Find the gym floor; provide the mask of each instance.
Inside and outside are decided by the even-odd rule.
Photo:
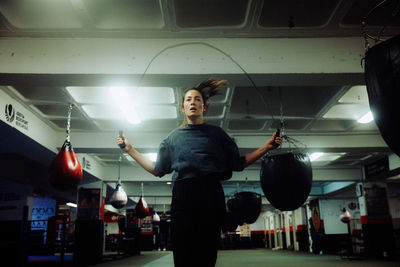
[[[260,266],[283,267],[287,266],[306,267],[347,266],[358,267],[367,267],[400,266],[398,261],[367,259],[342,259],[338,256],[334,255],[316,255],[305,252],[283,251],[273,251],[269,249],[253,249],[251,250],[223,250],[219,251],[216,267],[239,267],[248,266],[255,267]],[[141,255],[133,256],[112,260],[106,260],[94,266],[98,267],[118,267],[133,266],[156,267],[173,267],[173,257],[171,251],[144,251]],[[59,262],[45,262],[38,263],[30,262],[27,266],[60,266]],[[88,265],[80,265],[74,264],[70,261],[66,261],[64,266],[68,267],[73,266],[77,267]]]

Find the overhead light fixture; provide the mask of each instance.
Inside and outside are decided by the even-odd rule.
[[[153,162],[156,162],[157,158],[157,153],[145,153],[144,156]]]
[[[310,160],[310,161],[314,161],[321,157],[324,153],[322,152],[315,152],[313,153],[309,156]]]
[[[167,185],[171,185],[172,183],[173,182],[168,182],[170,181],[166,182]]]
[[[109,90],[113,98],[114,102],[129,123],[134,124],[138,124],[142,121],[141,120],[137,112],[134,104],[131,100],[130,96],[126,93],[125,87],[113,86],[114,87],[109,87]]]
[[[71,202],[67,202],[69,203],[66,203],[66,205],[72,207],[76,208],[77,206],[77,204]]]
[[[365,124],[370,122],[375,119],[373,117],[373,116],[371,111],[370,111],[367,113],[358,120],[359,123],[361,123]]]
[[[157,153],[143,153],[143,156],[150,160],[150,161],[155,162],[156,162],[157,158]],[[129,154],[125,153],[123,153],[124,157],[129,161],[133,162],[135,161]]]

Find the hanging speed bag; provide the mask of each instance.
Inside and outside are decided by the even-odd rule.
[[[240,192],[234,194],[234,197],[228,200],[227,204],[229,211],[237,215],[238,224],[241,225],[244,223],[250,224],[255,222],[260,214],[261,208],[261,195],[257,193],[244,191]]]
[[[283,211],[294,210],[300,207],[306,200],[310,192],[312,184],[312,169],[309,157],[305,153],[289,152],[288,153],[266,156],[262,162],[260,179],[262,188],[265,195],[269,202],[276,208]]]
[[[398,127],[400,123],[400,117],[397,115],[400,111],[399,107],[400,95],[400,34],[379,44],[369,49],[366,54],[365,59],[365,76],[370,108],[373,114],[375,122],[379,129],[382,137],[393,152],[400,156],[400,127]]]
[[[345,209],[343,209],[341,214],[340,216],[340,220],[344,223],[349,223],[351,219],[351,216],[349,212]]]
[[[53,187],[59,190],[66,190],[74,187],[78,185],[82,179],[83,174],[81,165],[72,147],[71,143],[66,139],[60,151],[57,155],[53,160],[51,164],[49,169],[50,173],[49,182]]]
[[[149,209],[145,200],[141,197],[138,202],[135,208],[136,216],[139,218],[145,218],[149,213]]]
[[[110,201],[111,204],[114,208],[119,209],[124,208],[127,203],[127,197],[126,193],[122,187],[121,184],[118,183],[115,190],[112,195]]]

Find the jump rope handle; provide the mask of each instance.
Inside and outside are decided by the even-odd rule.
[[[122,144],[119,144],[119,146],[121,149],[125,148],[126,145],[125,144],[123,135],[123,131],[121,129],[119,132],[119,135],[123,142]]]
[[[280,137],[280,128],[278,128],[276,132],[275,140],[277,137]],[[276,143],[274,139],[273,146],[277,147],[280,145]]]

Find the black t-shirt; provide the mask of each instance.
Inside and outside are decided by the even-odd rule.
[[[201,124],[196,125],[190,124],[185,127],[174,130],[160,145],[157,158],[155,165],[155,170],[161,177],[168,173],[174,172],[172,179],[173,181],[177,180],[203,176],[211,174],[217,174],[222,181],[231,178],[233,170],[238,171],[244,170],[245,158],[240,156],[236,143],[228,136],[224,130],[217,126]]]

